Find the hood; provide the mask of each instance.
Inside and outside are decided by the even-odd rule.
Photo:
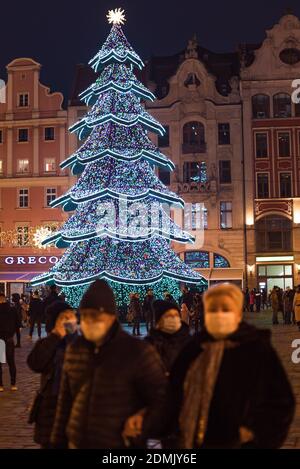
[[[228,340],[242,344],[249,342],[256,341],[258,340],[263,341],[270,342],[271,338],[271,331],[268,329],[260,329],[243,321],[242,321],[237,331],[227,337]],[[215,339],[210,335],[206,329],[198,334],[198,339],[202,342],[215,341]]]

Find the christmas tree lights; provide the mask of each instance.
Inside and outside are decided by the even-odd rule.
[[[66,250],[60,261],[47,272],[35,278],[31,284],[56,284],[64,289],[74,305],[87,286],[97,278],[103,278],[111,282],[120,297],[129,294],[133,290],[144,291],[151,284],[158,291],[170,284],[178,288],[178,282],[205,284],[201,276],[182,261],[171,248],[170,241],[185,243],[194,241],[193,237],[173,222],[168,209],[172,206],[184,207],[184,201],[164,185],[155,174],[154,166],[159,166],[171,171],[175,166],[154,144],[147,135],[147,130],[163,136],[165,131],[162,125],[147,112],[141,101],[145,99],[154,100],[154,95],[134,76],[134,68],[143,68],[143,62],[129,44],[121,28],[125,19],[123,10],[113,10],[108,15],[112,27],[107,39],[100,50],[90,62],[93,69],[100,74],[95,82],[79,95],[82,101],[91,107],[86,116],[70,128],[70,132],[76,132],[80,139],[87,138],[82,146],[61,164],[62,168],[70,168],[74,174],[80,175],[78,181],[69,191],[52,202],[53,207],[61,206],[66,211],[75,211],[63,226],[42,241],[43,245],[53,244]]]

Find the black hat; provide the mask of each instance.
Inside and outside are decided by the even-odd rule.
[[[81,300],[79,308],[82,309],[92,309],[99,310],[99,312],[104,312],[108,314],[116,315],[117,309],[115,298],[113,291],[107,282],[103,280],[98,279],[93,283],[92,283],[83,296]]]
[[[61,301],[54,301],[47,307],[45,311],[47,318],[47,330],[51,331],[55,326],[56,321],[59,315],[63,312],[67,310],[72,310],[73,308],[68,303]]]
[[[179,312],[180,312],[179,307],[175,304],[173,302],[162,300],[156,300],[153,305],[154,309],[155,321],[157,323],[163,315],[164,314],[169,310],[171,309],[175,309]]]

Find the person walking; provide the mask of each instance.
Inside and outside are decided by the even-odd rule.
[[[30,369],[35,372],[41,374],[41,381],[38,396],[34,402],[30,423],[35,423],[34,437],[34,441],[44,449],[51,449],[50,438],[56,411],[57,401],[65,351],[67,346],[77,337],[77,318],[75,312],[69,304],[61,301],[55,301],[49,307],[52,323],[48,323],[52,330],[48,336],[36,342],[34,347],[27,358],[27,363]]]
[[[250,297],[249,288],[247,287],[244,294],[244,310],[248,312],[250,311]]]
[[[163,425],[162,412],[166,404],[167,381],[160,358],[152,346],[127,334],[122,328],[116,317],[117,308],[112,288],[103,280],[96,280],[84,294],[80,304],[80,325],[83,336],[79,336],[66,350],[56,414],[51,439],[54,448],[87,449],[123,449],[130,446],[145,447],[146,439],[154,437],[162,430]],[[143,410],[144,417],[141,435],[136,438],[133,425],[131,436],[124,436],[124,431],[127,419]]]
[[[42,321],[44,313],[44,305],[39,295],[39,293],[36,289],[34,292],[29,305],[29,320],[30,328],[29,333],[29,337],[31,340],[33,335],[35,324],[37,325],[37,329],[39,340],[41,337],[41,329]]]
[[[278,287],[274,286],[271,292],[270,296],[270,300],[272,311],[272,321],[273,325],[278,325],[279,323],[278,318],[279,304],[279,300],[277,292],[277,288]]]
[[[293,289],[292,289],[288,286],[284,293],[283,294],[283,299],[284,319],[284,324],[288,325],[292,323],[292,319],[293,303],[294,295],[295,293]]]
[[[149,332],[153,326],[154,324],[154,315],[153,304],[155,300],[154,294],[152,289],[149,289],[144,299],[143,306],[143,315],[145,320],[147,333],[148,332]]]
[[[253,290],[252,289],[250,293],[249,302],[250,312],[253,312],[254,311],[255,297],[255,291]]]
[[[134,294],[131,299],[130,308],[131,311],[133,316],[133,327],[132,334],[135,335],[140,336],[140,326],[142,315],[142,310],[138,292]]]
[[[300,285],[298,285],[296,289],[296,290],[293,301],[293,308],[295,316],[295,320],[299,330],[300,332]]]
[[[202,293],[196,292],[194,296],[192,310],[193,308],[194,316],[194,327],[195,333],[197,333],[203,328],[204,322],[203,306]]]
[[[17,310],[8,303],[4,294],[0,292],[0,340],[5,343],[5,349],[6,359],[9,369],[11,384],[11,391],[17,391],[16,380],[15,350],[14,340],[14,336],[17,329],[21,327],[20,319]],[[2,370],[2,365],[0,362],[0,392],[4,391],[3,383]]]
[[[174,304],[163,300],[157,300],[154,302],[155,326],[150,331],[145,340],[155,347],[161,358],[167,375],[169,374],[174,363],[178,355],[185,345],[191,340],[191,336],[189,332],[189,327],[181,320],[179,306],[175,307]]]
[[[280,448],[286,437],[295,412],[295,398],[283,367],[271,343],[269,330],[261,330],[242,321],[243,295],[236,285],[220,284],[209,289],[204,295],[205,330],[197,336],[184,348],[174,364],[171,375],[172,397],[169,404],[169,415],[175,419],[178,436],[178,447],[184,449],[207,448],[258,448],[273,449]]]
[[[180,299],[180,305],[185,304],[188,310],[189,310],[192,308],[193,302],[193,295],[191,291],[190,291],[188,287],[184,286],[183,288],[182,286],[182,295]]]
[[[50,285],[49,291],[48,295],[44,298],[43,303],[44,310],[45,316],[45,330],[47,334],[51,332],[51,326],[53,322],[50,316],[49,315],[47,308],[55,301],[59,300],[58,295],[57,289],[56,285]]]
[[[15,348],[21,348],[21,329],[23,325],[22,322],[22,310],[20,302],[21,297],[20,297],[19,293],[13,293],[12,296],[12,304],[16,311],[17,311],[18,319],[18,325],[15,332],[16,336],[16,343]]]
[[[255,308],[257,313],[259,313],[261,309],[261,292],[255,288],[254,287],[255,301]]]
[[[186,304],[184,303],[182,303],[181,306],[181,318],[183,322],[189,326],[190,326],[190,312]]]

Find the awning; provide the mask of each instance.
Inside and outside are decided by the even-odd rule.
[[[7,273],[0,273],[0,282],[19,282],[28,283],[36,276],[41,275],[42,272],[33,272],[27,273],[13,272],[9,272]]]
[[[244,273],[243,269],[231,268],[214,268],[208,269],[195,269],[198,273],[204,277],[208,282],[213,281],[230,281],[237,280],[242,282]]]
[[[213,268],[215,269],[211,269],[211,274],[209,280],[212,281],[223,281],[238,280],[243,281],[243,276],[244,272],[243,269],[229,268]]]

